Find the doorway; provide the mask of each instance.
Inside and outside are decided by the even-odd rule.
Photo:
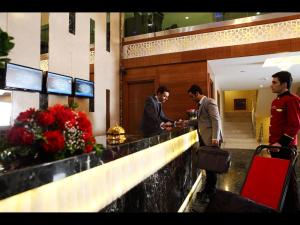
[[[147,97],[155,93],[155,85],[154,80],[145,80],[147,81],[128,82],[128,112],[127,116],[128,120],[124,123],[128,126],[126,126],[125,129],[128,134],[140,134],[140,124],[142,117],[144,106],[145,101]]]

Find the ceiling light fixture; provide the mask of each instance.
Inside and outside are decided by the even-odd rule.
[[[283,70],[288,70],[291,66],[295,65],[300,64],[300,55],[294,55],[296,56],[278,57],[274,58],[270,58],[266,59],[263,65],[263,67],[277,67]]]
[[[187,16],[184,18],[188,20],[190,18]]]

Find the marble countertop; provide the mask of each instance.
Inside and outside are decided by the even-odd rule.
[[[173,131],[147,138],[136,135],[126,135],[127,140],[123,143],[118,145],[111,145],[107,143],[106,136],[96,136],[96,142],[104,145],[105,148],[100,156],[93,152],[71,157],[64,159],[28,167],[6,172],[0,172],[0,200],[19,193],[38,187],[42,185],[56,181],[72,175],[89,169],[128,155],[142,150],[182,135],[191,131],[193,128],[187,128],[183,129],[175,128]]]

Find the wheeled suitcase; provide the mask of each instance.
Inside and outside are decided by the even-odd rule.
[[[204,212],[280,212],[282,209],[292,169],[295,164],[297,156],[297,152],[285,147],[279,147],[282,149],[291,151],[291,155],[290,159],[284,159],[265,157],[261,156],[260,154],[263,149],[278,148],[277,146],[260,145],[257,148],[252,158],[249,169],[242,188],[240,195],[226,191],[221,190],[217,190],[216,194],[212,197]]]
[[[198,164],[199,168],[218,173],[226,173],[228,170],[230,166],[231,160],[230,153],[227,151],[223,150],[216,146],[200,146],[197,153],[198,157]]]

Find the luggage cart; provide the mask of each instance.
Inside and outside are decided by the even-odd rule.
[[[211,199],[206,208],[205,212],[281,212],[285,198],[292,170],[295,164],[298,155],[296,151],[286,147],[281,147],[265,145],[261,145],[256,148],[253,156],[243,185],[239,195],[231,192],[218,189],[215,195]],[[290,159],[284,159],[265,157],[261,155],[262,149],[270,149],[272,148],[279,148],[283,150],[291,152]]]

